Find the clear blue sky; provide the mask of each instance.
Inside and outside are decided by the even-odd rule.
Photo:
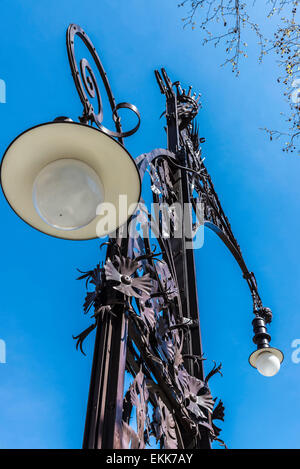
[[[235,79],[230,69],[217,66],[222,60],[221,50],[201,47],[199,32],[182,29],[182,10],[177,8],[177,0],[92,0],[87,3],[77,0],[28,1],[1,0],[0,78],[7,84],[7,104],[0,104],[0,154],[13,138],[28,127],[51,120],[61,114],[76,119],[82,109],[69,70],[65,45],[65,30],[71,21],[80,24],[94,41],[107,72],[117,101],[128,101],[138,105],[142,119],[140,131],[126,141],[127,149],[135,156],[166,144],[163,123],[159,116],[165,107],[153,75],[154,68],[165,66],[173,80],[180,80],[203,94],[203,108],[198,117],[201,135],[206,137],[204,148],[207,165],[250,270],[254,270],[265,305],[273,309],[272,344],[285,352],[285,361],[279,374],[271,379],[264,378],[248,365],[248,357],[252,350],[252,304],[249,292],[234,259],[214,234],[206,231],[204,247],[196,254],[201,323],[207,371],[214,361],[222,361],[224,378],[216,376],[211,382],[213,395],[223,399],[227,411],[222,436],[230,448],[299,448],[299,420],[300,366],[291,362],[291,341],[300,337],[299,296],[299,241],[300,161],[297,157],[282,154],[279,144],[269,142],[259,127],[280,128],[281,122],[282,98],[276,80],[277,66],[271,57],[260,67],[252,57],[243,62],[240,79]],[[76,281],[76,267],[86,271],[100,260],[99,241],[71,242],[54,239],[35,231],[17,218],[2,197],[0,201],[1,231],[1,270],[0,338],[7,343],[7,364],[0,364],[0,448],[77,448],[81,446],[92,356],[93,336],[86,343],[87,358],[76,352],[72,337],[90,324],[81,307],[85,293],[84,285]]]

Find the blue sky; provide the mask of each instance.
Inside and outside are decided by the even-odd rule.
[[[250,48],[250,58],[243,62],[240,77],[235,79],[229,67],[219,67],[223,57],[221,50],[201,46],[199,32],[181,28],[183,11],[177,8],[177,0],[125,0],[91,0],[88,4],[78,0],[27,1],[1,0],[0,78],[6,82],[6,104],[0,103],[0,154],[13,138],[28,127],[51,120],[59,115],[67,115],[74,119],[81,114],[81,106],[70,74],[65,45],[65,31],[69,23],[78,23],[85,29],[95,44],[110,80],[117,102],[128,101],[138,105],[142,118],[140,130],[126,141],[127,150],[134,156],[167,145],[162,121],[158,119],[165,106],[154,78],[153,70],[164,65],[173,81],[178,80],[203,94],[203,107],[198,116],[200,132],[206,139],[203,149],[207,166],[250,270],[255,272],[264,304],[273,310],[274,319],[270,330],[273,344],[285,352],[285,361],[279,374],[271,379],[264,378],[248,365],[248,357],[252,350],[252,302],[247,286],[233,258],[213,232],[206,231],[204,246],[196,254],[200,315],[207,371],[212,365],[212,359],[223,363],[223,378],[218,376],[211,381],[212,393],[225,401],[226,413],[222,436],[230,448],[299,448],[299,421],[300,365],[292,362],[291,342],[300,337],[299,298],[299,242],[300,160],[295,156],[283,154],[278,143],[269,141],[259,127],[281,128],[280,111],[284,110],[280,88],[276,81],[277,66],[272,56],[259,66]],[[1,270],[0,339],[6,341],[8,363],[0,365],[0,448],[77,448],[81,447],[92,355],[93,337],[86,342],[87,358],[76,352],[72,336],[90,325],[81,308],[85,293],[84,285],[76,281],[76,267],[86,270],[94,266],[101,257],[98,241],[74,242],[53,239],[34,230],[18,219],[2,197],[0,201],[1,231]]]

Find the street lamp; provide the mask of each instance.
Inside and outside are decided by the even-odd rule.
[[[84,305],[85,314],[94,307],[93,323],[75,338],[80,349],[88,334],[96,328],[96,335],[83,448],[144,448],[152,431],[164,448],[210,448],[211,441],[220,441],[220,430],[212,421],[224,419],[224,407],[221,400],[217,405],[210,392],[208,382],[222,367],[217,365],[205,376],[204,372],[194,254],[191,241],[193,229],[203,225],[214,231],[229,249],[239,265],[251,292],[255,317],[253,321],[254,339],[257,349],[249,358],[250,364],[266,377],[278,373],[284,354],[269,345],[270,338],[265,326],[273,319],[270,309],[263,307],[253,272],[249,272],[201,155],[201,139],[194,120],[199,110],[199,97],[182,89],[179,82],[172,83],[165,70],[154,71],[161,93],[166,97],[167,149],[157,149],[133,159],[124,147],[123,140],[137,131],[141,121],[136,106],[124,102],[116,104],[108,79],[95,48],[85,32],[77,25],[71,24],[67,31],[67,50],[73,78],[83,106],[83,113],[78,124],[65,116],[31,128],[16,138],[5,152],[1,168],[1,183],[4,194],[12,209],[29,225],[51,236],[73,240],[91,239],[118,232],[108,240],[106,263],[80,275],[95,291],[88,292]],[[86,59],[82,59],[78,68],[74,48],[75,36],[79,36],[92,56],[107,93],[115,126],[114,132],[103,126],[103,113],[101,96],[93,70]],[[141,195],[141,181],[147,169],[150,176],[154,202],[161,210],[157,215],[143,214],[141,221],[143,235],[128,236],[128,219],[137,221],[142,209],[136,210]],[[118,113],[120,109],[131,110],[139,121],[131,130],[123,131]],[[156,239],[159,253],[145,234],[153,220],[157,222]],[[165,237],[162,231],[167,205],[172,235]],[[129,424],[133,406],[136,410],[138,435]],[[181,218],[170,208],[177,204],[181,209],[188,204],[189,210]],[[124,394],[125,369],[135,380]],[[148,418],[148,401],[153,407],[153,422]],[[178,223],[182,229],[182,236],[173,236]],[[92,104],[90,98],[97,99],[97,111]],[[198,204],[203,206],[203,213],[199,214]]]

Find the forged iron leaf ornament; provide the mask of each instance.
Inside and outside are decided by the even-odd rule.
[[[212,414],[212,418],[213,420],[215,419],[219,420],[224,421],[224,412],[225,410],[223,402],[220,399],[217,405],[214,409]]]
[[[177,95],[178,103],[177,108],[178,116],[180,124],[180,128],[183,129],[187,127],[192,121],[196,116],[201,105],[200,101],[201,95],[200,93],[197,97],[196,93],[192,94],[191,89],[192,91],[192,86],[189,87],[188,92],[184,89],[182,89],[179,82],[175,82],[177,89]]]
[[[102,269],[100,268],[100,264],[97,264],[96,268],[92,270],[84,272],[79,269],[77,269],[82,275],[77,278],[79,280],[86,279],[86,288],[90,282],[91,283],[95,285],[96,287],[101,285],[101,277]]]
[[[166,318],[164,315],[160,315],[156,323],[156,338],[157,336],[158,340],[162,340],[165,336],[167,333],[169,329],[168,323]]]
[[[166,262],[160,260],[156,262],[156,270],[162,283],[164,289],[168,299],[171,300],[178,296],[178,289],[176,285],[175,281],[171,274],[168,266]]]
[[[78,270],[82,275],[78,277],[78,280],[82,280],[85,279],[86,285],[86,289],[90,285],[94,286],[94,290],[90,292],[88,291],[86,295],[83,307],[85,314],[88,313],[92,306],[95,306],[95,302],[97,297],[101,291],[102,287],[102,280],[103,270],[100,266],[100,264],[98,264],[95,269],[85,272]]]
[[[145,255],[145,246],[143,238],[139,235],[132,238],[130,239],[128,245],[128,256],[132,258],[138,254],[144,253]]]
[[[138,298],[147,298],[151,296],[152,284],[150,274],[146,274],[140,277],[132,277],[139,267],[139,263],[135,260],[127,258],[119,258],[116,256],[118,263],[118,268],[115,267],[109,257],[104,266],[106,280],[118,283],[112,287],[127,296],[132,296]]]
[[[169,172],[167,166],[161,167],[163,166],[157,164],[157,160],[153,163],[149,163],[149,170],[147,170],[150,176],[152,184],[151,189],[154,195],[155,195],[159,198],[169,199],[170,197],[174,196],[173,190],[173,186],[171,182]]]
[[[87,314],[91,308],[93,306],[96,299],[97,294],[96,291],[92,291],[94,292],[87,292],[84,303],[83,307],[85,315],[86,314]]]
[[[211,413],[213,409],[214,403],[215,402],[211,395],[209,391],[205,393],[206,394],[196,396],[196,400],[197,404],[200,408],[202,408],[206,409]]]
[[[166,356],[164,357],[177,368],[182,362],[182,357],[181,353],[183,342],[183,338],[178,332],[175,324],[174,326],[175,320],[171,321],[168,315],[164,314],[159,316],[156,324],[156,330],[155,332],[159,351],[160,351],[162,356]]]
[[[218,373],[222,376],[223,376],[221,372],[222,365],[221,363],[217,366],[215,362],[214,361],[214,366],[212,370],[208,373],[205,379],[205,381],[206,385],[211,378],[211,377]]]
[[[153,411],[153,415],[152,426],[154,435],[156,439],[156,442],[161,441],[161,449],[178,449],[178,442],[176,430],[176,423],[172,414],[159,396],[157,399],[157,404]]]
[[[146,170],[149,174],[152,182],[151,189],[153,193],[157,195],[161,195],[163,193],[163,189],[161,183],[160,178],[156,170],[155,166],[151,163],[149,164],[150,170]]]
[[[123,421],[122,424],[122,448],[125,449],[139,449],[139,438],[138,436],[134,430],[130,425]]]
[[[181,321],[182,322],[176,323],[174,324],[169,327],[170,330],[178,329],[182,329],[184,330],[189,329],[193,327],[197,327],[199,322],[190,318],[187,318],[183,317]]]
[[[103,282],[103,268],[98,264],[95,269],[85,272],[78,270],[82,275],[78,277],[78,280],[85,280],[87,289],[90,285],[94,286],[94,290],[87,292],[83,306],[84,314],[88,313],[93,306],[94,308],[94,313],[91,318],[95,318],[95,322],[78,335],[72,338],[77,341],[76,344],[76,349],[81,351],[85,356],[85,352],[83,350],[83,342],[88,336],[97,326],[97,325],[103,321],[106,315],[115,315],[112,310],[111,305],[102,304]]]
[[[195,417],[207,420],[207,414],[204,413],[202,409],[211,413],[213,409],[214,405],[214,401],[209,390],[206,385],[206,383],[200,380],[193,376],[189,375],[187,371],[183,367],[178,373],[178,381],[181,388],[182,389],[186,407],[193,413]]]
[[[223,402],[220,399],[218,403],[213,410],[211,418],[212,420],[212,425],[214,433],[214,436],[217,437],[220,435],[221,431],[221,429],[214,424],[214,420],[219,420],[224,422],[225,410]],[[218,399],[214,400],[217,401],[217,400]]]
[[[144,432],[146,426],[146,431],[148,432],[150,428],[150,424],[148,414],[148,404],[149,394],[147,388],[145,377],[141,369],[136,376],[133,382],[130,387],[130,396],[131,402],[136,408],[137,437],[138,437],[139,444],[138,448],[142,450],[145,446],[145,437]]]
[[[175,352],[173,340],[169,337],[166,336],[163,341],[162,339],[159,344],[159,349],[169,362],[174,362]]]
[[[180,365],[181,366],[183,363],[183,357],[181,351],[177,346],[175,349],[174,360],[174,362],[173,362],[175,370],[177,371]]]
[[[82,347],[83,345],[83,343],[87,336],[96,328],[97,324],[96,322],[90,326],[78,335],[77,336],[73,336],[72,335],[73,339],[77,340],[76,345],[76,350],[78,350],[78,346],[83,355],[86,355]]]
[[[83,343],[84,341],[88,336],[97,326],[99,322],[103,321],[105,315],[109,314],[114,315],[114,314],[110,305],[103,305],[105,306],[100,306],[95,312],[93,316],[96,320],[95,322],[82,332],[78,335],[73,337],[74,340],[77,340],[76,345],[76,349],[77,351],[79,346],[81,352],[85,355],[86,355],[84,351],[83,350]]]
[[[152,306],[152,301],[150,300],[145,301],[147,302],[140,301],[139,305],[140,307],[140,313],[143,320],[147,327],[151,329],[154,329],[156,322],[157,316],[155,310]]]

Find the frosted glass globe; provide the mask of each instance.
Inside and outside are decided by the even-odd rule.
[[[87,225],[96,217],[96,211],[97,207],[104,199],[104,193],[103,186],[98,176],[94,170],[86,164],[76,159],[61,159],[53,162],[44,167],[39,173],[34,181],[33,190],[33,200],[35,208],[42,219],[50,225],[58,229],[65,230],[74,230]]]
[[[279,371],[280,367],[280,361],[278,357],[274,354],[270,352],[264,352],[260,353],[256,360],[255,364],[258,371],[263,375],[269,377],[274,376]]]

